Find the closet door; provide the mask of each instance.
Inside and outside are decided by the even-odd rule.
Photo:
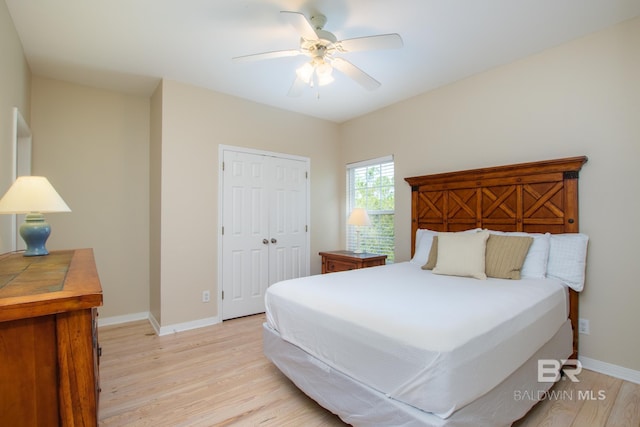
[[[296,278],[308,275],[309,265],[308,267],[309,257],[307,253],[307,238],[308,234],[306,229],[307,207],[306,181],[307,167],[307,162],[282,158],[270,157],[268,171],[272,175],[269,202],[270,221],[269,228],[270,241],[269,252],[269,284],[288,279]]]
[[[299,160],[246,152],[226,150],[223,152],[222,215],[223,232],[222,239],[222,318],[227,319],[264,312],[264,295],[268,286],[280,280],[308,275],[308,234],[306,229],[307,209],[308,204],[306,174],[308,162]]]

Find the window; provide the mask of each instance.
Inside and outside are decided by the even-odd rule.
[[[394,196],[394,164],[392,155],[382,158],[374,159],[347,165],[347,217],[354,208],[365,208],[371,221],[371,226],[361,226],[347,225],[347,247],[350,251],[359,249],[365,252],[387,255],[387,263],[394,262],[394,250],[395,246],[394,231],[394,211],[395,207]],[[360,235],[360,248],[357,248],[357,230]]]

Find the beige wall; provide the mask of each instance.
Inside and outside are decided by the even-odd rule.
[[[70,207],[72,212],[46,215],[53,229],[47,245],[48,249],[93,247],[104,294],[104,307],[100,310],[102,318],[149,311],[149,114],[149,98],[126,95],[120,93],[86,87],[34,76],[32,83],[33,174],[46,175]]]
[[[12,184],[14,127],[13,118],[13,108],[17,107],[22,115],[29,124],[30,120],[30,84],[31,74],[22,50],[22,46],[4,1],[0,1],[0,198]],[[0,253],[5,253],[12,249],[11,243],[13,239],[10,215],[0,215]]]
[[[318,251],[339,246],[339,217],[337,208],[338,182],[343,171],[338,162],[338,126],[332,123],[288,112],[173,81],[164,81],[162,87],[162,102],[161,156],[154,155],[154,161],[161,161],[161,194],[159,198],[161,215],[160,272],[160,287],[152,286],[153,291],[161,293],[162,326],[177,324],[218,316],[216,300],[220,290],[217,283],[218,207],[218,151],[221,144],[295,155],[311,158],[311,225],[311,273],[320,273]],[[212,303],[201,303],[202,290],[212,291]],[[154,174],[154,181],[160,178]]]
[[[590,319],[591,335],[581,335],[580,355],[640,371],[640,342],[638,338],[640,289],[637,278],[637,243],[640,239],[640,230],[635,226],[640,208],[640,180],[635,174],[640,151],[640,19],[636,19],[607,30],[472,77],[351,121],[342,125],[343,163],[360,160],[364,153],[376,155],[394,154],[396,173],[396,257],[400,261],[410,258],[410,190],[403,177],[455,170],[581,155],[590,157],[580,176],[581,230],[590,236],[586,290],[581,295],[580,317]]]

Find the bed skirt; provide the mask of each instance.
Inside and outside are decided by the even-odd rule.
[[[517,370],[491,391],[453,413],[450,417],[444,419],[388,397],[384,394],[343,374],[320,361],[294,345],[281,339],[280,335],[267,324],[263,324],[263,342],[265,355],[299,388],[322,406],[339,416],[343,421],[354,426],[407,426],[447,427],[488,425],[495,426],[508,426],[526,414],[553,384],[549,382],[538,382],[537,372],[539,359],[566,359],[572,354],[572,328],[567,320],[552,338]]]

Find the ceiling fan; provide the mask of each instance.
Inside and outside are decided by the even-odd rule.
[[[289,22],[301,35],[299,49],[280,50],[235,57],[233,61],[250,61],[304,55],[311,59],[296,71],[296,78],[288,93],[289,96],[300,96],[306,86],[314,87],[326,85],[333,81],[332,73],[335,68],[368,90],[374,90],[382,84],[347,60],[335,55],[337,54],[361,51],[399,48],[404,45],[400,34],[384,34],[347,39],[338,41],[335,35],[322,29],[327,21],[325,16],[320,14],[312,16],[309,20],[300,12],[281,11],[281,16]]]

